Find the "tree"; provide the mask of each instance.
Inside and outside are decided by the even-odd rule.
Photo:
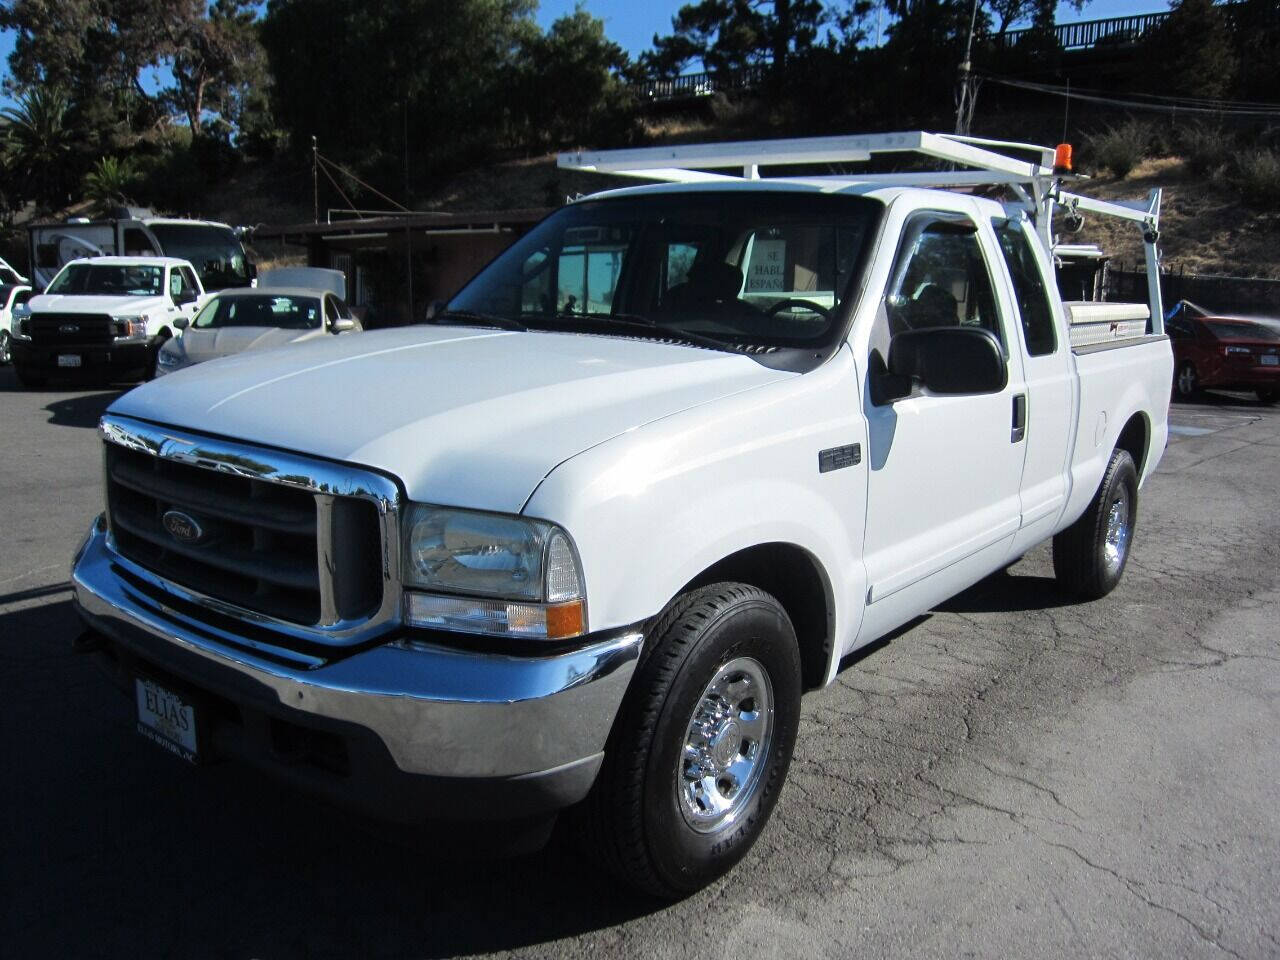
[[[513,126],[517,141],[524,146],[538,148],[587,142],[597,145],[626,137],[633,109],[623,76],[630,62],[624,50],[605,36],[603,22],[580,8],[573,14],[558,18],[546,33],[528,37],[519,49],[508,86],[514,99]]]
[[[323,153],[349,162],[376,178],[384,192],[407,193],[400,185],[425,172],[443,169],[467,157],[489,154],[509,119],[511,92],[504,87],[522,44],[538,33],[531,0],[392,0],[376,5],[353,4],[346,0],[270,0],[261,28],[274,80],[272,111],[297,147],[309,147],[311,135],[318,135]]]
[[[77,138],[66,122],[69,110],[68,100],[62,89],[56,86],[40,86],[23,91],[16,106],[0,110],[0,117],[6,122],[5,151],[8,166],[16,175],[21,195],[33,197],[39,204],[50,207],[64,201],[73,178],[73,148]]]
[[[120,158],[107,156],[102,158],[84,178],[83,187],[85,197],[94,203],[98,211],[103,211],[112,206],[127,203],[137,177],[136,166],[130,158]]]
[[[202,15],[203,0],[184,0],[180,3],[169,2],[163,23],[166,41],[162,48],[171,60],[174,85],[163,92],[165,101],[185,118],[194,135],[204,134],[210,113],[227,134],[241,126],[248,105],[254,103],[251,91],[269,83],[265,53],[258,39],[254,0],[217,0],[209,7],[207,15]]]
[[[769,64],[780,74],[794,55],[802,55],[811,48],[828,16],[821,2],[814,0],[699,0],[681,7],[672,21],[673,34],[654,37],[654,51],[645,58],[646,67],[662,75],[676,75],[693,61],[700,61],[708,71],[738,70],[748,67]]]
[[[1144,44],[1144,71],[1138,81],[1149,91],[1166,95],[1217,98],[1226,96],[1230,90],[1237,66],[1228,23],[1212,0],[1173,0],[1168,18],[1154,30]]]

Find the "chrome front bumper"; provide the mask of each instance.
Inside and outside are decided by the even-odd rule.
[[[71,579],[77,606],[89,627],[145,662],[236,703],[252,701],[268,710],[363,728],[377,736],[402,773],[439,778],[521,779],[573,767],[588,787],[602,758],[605,742],[632,675],[643,639],[638,630],[618,631],[571,652],[538,658],[461,651],[389,634],[387,642],[309,670],[284,666],[218,644],[217,631],[179,612],[186,592],[117,555],[110,547],[108,534],[96,522],[73,564]],[[174,596],[172,608],[134,590],[116,569]]]

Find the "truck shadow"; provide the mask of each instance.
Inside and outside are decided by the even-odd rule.
[[[502,860],[476,853],[457,828],[396,829],[362,820],[285,789],[241,765],[225,763],[193,768],[157,750],[135,734],[132,702],[107,681],[89,658],[70,652],[79,626],[68,599],[5,612],[0,606],[0,638],[4,638],[0,691],[16,722],[0,725],[0,756],[5,756],[8,807],[25,825],[6,840],[6,874],[24,879],[7,890],[0,935],[13,955],[78,956],[90,942],[101,956],[206,956],[261,956],[453,956],[534,946],[623,923],[663,907],[623,889],[560,837],[540,853]],[[6,595],[0,602],[23,604],[66,588],[59,586]]]
[[[1080,600],[1062,589],[1053,577],[1014,574],[1006,569],[991,575],[936,607],[936,612],[969,613],[991,613],[1038,610],[1077,605]]]
[[[50,413],[48,423],[61,426],[84,428],[96,428],[100,418],[110,404],[122,394],[121,390],[103,392],[74,396],[52,402],[43,408]]]

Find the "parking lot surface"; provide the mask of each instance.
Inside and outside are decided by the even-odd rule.
[[[69,647],[78,630],[65,585],[70,555],[102,502],[96,420],[114,391],[19,392],[10,368],[0,368],[0,682],[4,814],[0,827],[0,954],[16,957],[375,957],[520,956],[1269,957],[1280,953],[1280,411],[1231,394],[1173,407],[1170,444],[1161,467],[1142,492],[1133,553],[1120,588],[1102,601],[1078,605],[1057,592],[1046,544],[844,666],[834,686],[806,696],[797,756],[773,821],[755,850],[727,879],[677,905],[656,904],[619,889],[562,839],[540,854],[499,862],[468,855],[464,841],[442,856],[438,835],[394,833],[284,790],[233,764],[192,769],[135,735],[131,703]]]

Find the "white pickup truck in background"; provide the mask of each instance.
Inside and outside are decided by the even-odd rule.
[[[583,198],[554,213],[485,268],[430,325],[334,339],[226,359],[128,392],[103,417],[107,507],[75,557],[72,578],[83,637],[136,702],[141,733],[187,760],[235,755],[318,794],[390,818],[471,820],[478,830],[515,819],[534,837],[567,807],[586,851],[640,890],[678,897],[729,871],[759,837],[782,790],[797,732],[802,690],[831,683],[843,658],[1050,539],[1062,587],[1085,600],[1114,589],[1132,550],[1140,488],[1164,452],[1172,361],[1157,290],[1158,192],[1142,205],[1105,204],[1067,193],[1052,150],[921,133],[642,149],[563,157],[561,164],[670,181]],[[1056,208],[1121,216],[1142,230],[1149,260],[1150,303],[1120,309],[1064,305],[1053,286],[1052,217]],[[760,167],[845,163],[910,151],[954,166],[939,172],[758,179]],[[1008,204],[941,187],[1007,186]]]
[[[158,350],[179,331],[178,320],[189,322],[202,304],[205,292],[191,262],[165,257],[100,257],[74,260],[63,267],[42,294],[31,297],[22,316],[16,319],[12,331],[12,354],[18,381],[27,388],[41,388],[53,377],[91,378],[103,382],[154,377]]]

